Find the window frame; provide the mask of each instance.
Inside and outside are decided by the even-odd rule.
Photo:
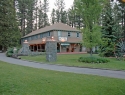
[[[48,33],[48,36],[51,36],[50,30]]]
[[[62,31],[58,31],[58,37],[61,37],[62,33]]]
[[[68,32],[68,37],[71,37],[71,32]]]
[[[78,38],[80,33],[78,32],[77,32],[77,36]]]

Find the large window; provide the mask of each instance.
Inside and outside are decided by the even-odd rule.
[[[58,31],[58,37],[61,37],[61,31]]]
[[[69,33],[68,31],[68,37],[72,36],[71,35],[70,31]]]

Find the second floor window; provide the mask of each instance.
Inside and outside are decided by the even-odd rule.
[[[77,33],[77,37],[79,37],[79,33]]]
[[[34,38],[35,37],[31,36],[31,40],[34,40]]]
[[[40,38],[44,37],[43,36],[43,34],[40,34]]]
[[[35,39],[38,39],[38,35],[35,35]]]
[[[58,37],[61,37],[61,31],[58,31]]]
[[[29,42],[31,39],[31,37],[29,37],[28,40]]]
[[[50,36],[50,32],[48,32],[48,36]]]
[[[71,35],[70,31],[69,33],[68,31],[68,37],[72,36]]]

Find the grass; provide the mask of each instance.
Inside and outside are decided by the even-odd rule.
[[[38,69],[27,67],[15,65],[10,64],[3,62],[0,61],[0,95],[125,95],[125,80],[121,79],[110,78],[97,76],[90,75],[86,75],[70,73],[53,71]]]
[[[113,58],[106,58],[110,60],[110,62],[101,64],[94,64],[86,63],[78,62],[78,58],[82,56],[85,57],[85,56],[89,56],[89,54],[75,54],[73,55],[59,55],[58,54],[57,61],[52,63],[48,62],[46,62],[46,60],[45,55],[37,56],[22,56],[21,58],[26,60],[30,60],[40,62],[51,64],[60,64],[68,66],[75,66],[84,67],[99,68],[104,68],[116,70],[125,70],[125,61],[119,61]],[[93,55],[96,56],[98,55]]]

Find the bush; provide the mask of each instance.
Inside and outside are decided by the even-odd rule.
[[[13,50],[15,48],[8,48],[6,52],[6,56],[8,57],[12,57],[13,53],[14,53]],[[18,54],[18,52],[20,48],[17,48],[16,54],[17,52]]]
[[[99,58],[95,57],[81,57],[77,60],[80,62],[89,63],[105,63],[109,62],[109,60],[105,58],[101,58],[97,57]]]
[[[8,48],[6,52],[6,56],[8,57],[12,57],[13,53],[13,48]]]

